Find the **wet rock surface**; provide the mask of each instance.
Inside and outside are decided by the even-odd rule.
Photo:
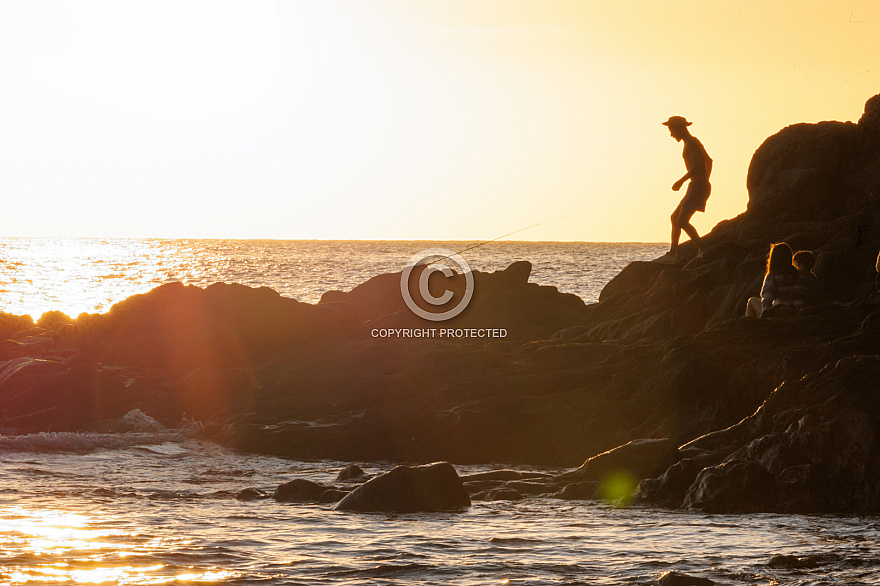
[[[671,571],[664,574],[655,582],[651,585],[662,586],[715,586],[716,583],[707,578],[692,576],[675,571]]]
[[[420,466],[397,466],[390,471],[375,477],[358,487],[336,504],[334,509],[338,511],[371,512],[424,512],[457,510],[471,506],[470,500],[455,469],[449,463],[441,462]]]

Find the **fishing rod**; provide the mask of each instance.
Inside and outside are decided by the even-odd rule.
[[[466,248],[454,254],[459,255],[463,253],[514,234],[560,219],[566,217],[562,215],[525,227],[503,235],[474,245]],[[430,261],[432,263],[443,260],[450,259],[452,256],[445,256],[443,257],[437,258]]]
[[[459,255],[463,253],[481,246],[501,239],[502,238],[521,232],[531,228],[557,220],[565,217],[564,215],[546,220],[512,232],[506,234],[484,242],[471,246],[456,253]]]

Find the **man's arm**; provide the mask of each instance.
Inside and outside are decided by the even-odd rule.
[[[686,173],[685,175],[678,180],[673,184],[672,189],[674,191],[679,191],[683,185],[686,180],[690,179],[691,175],[690,173]]]
[[[695,177],[708,179],[711,173],[712,166],[713,162],[700,141],[694,137],[690,137],[686,143],[684,155],[687,173],[672,185],[672,191],[679,191],[686,181]],[[705,169],[705,177],[703,172]]]

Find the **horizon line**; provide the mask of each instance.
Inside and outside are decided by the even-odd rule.
[[[73,236],[41,235],[39,236],[0,236],[0,241],[9,240],[30,239],[82,240],[129,241],[133,240],[154,241],[171,241],[178,240],[201,241],[237,241],[241,242],[256,241],[297,242],[454,242],[467,243],[482,242],[486,244],[501,243],[566,243],[575,244],[579,243],[592,244],[643,244],[660,245],[669,243],[660,241],[610,240],[593,241],[587,240],[507,240],[499,239],[491,240],[475,238],[471,239],[398,238],[386,239],[320,238],[273,238],[269,237],[255,238],[215,237],[136,237],[114,236],[105,237],[99,236]]]

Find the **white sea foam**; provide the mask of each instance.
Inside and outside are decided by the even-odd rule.
[[[114,450],[141,445],[153,445],[182,440],[186,436],[179,431],[158,432],[97,433],[89,432],[44,432],[22,435],[0,435],[0,454],[21,453],[66,453],[83,454],[101,450]]]

